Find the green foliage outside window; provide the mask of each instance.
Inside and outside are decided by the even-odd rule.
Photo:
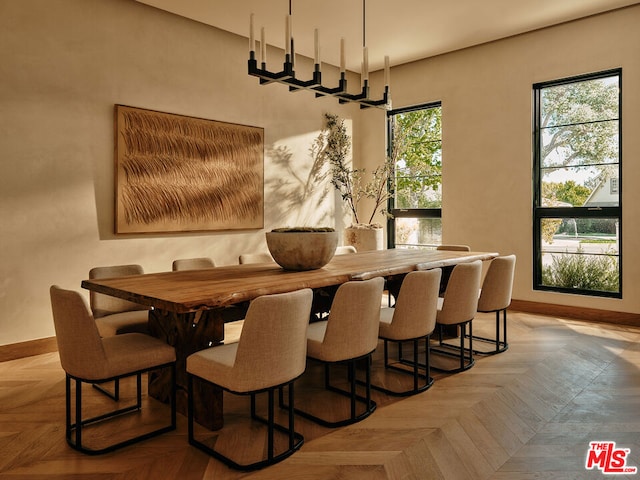
[[[553,201],[561,202],[569,204],[573,206],[583,206],[590,195],[592,190],[582,185],[577,184],[574,180],[569,180],[563,183],[552,182],[544,183],[542,186],[542,193],[544,198]]]
[[[441,208],[442,163],[441,148],[441,107],[408,111],[393,116],[393,151],[391,157],[396,159],[396,177],[395,208]]]
[[[541,101],[541,128],[547,129],[550,134],[549,139],[541,147],[541,159],[544,167],[606,163],[618,158],[618,123],[605,121],[618,118],[618,85],[600,80],[591,80],[560,85],[544,89]],[[552,153],[562,151],[563,155],[553,156]]]
[[[619,292],[619,273],[617,255],[592,255],[584,254],[584,250],[580,247],[575,254],[561,254],[553,256],[551,264],[542,268],[542,285],[549,285],[557,287],[596,291],[611,292]]]

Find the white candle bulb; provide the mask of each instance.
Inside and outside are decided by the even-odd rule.
[[[390,73],[389,56],[385,56],[384,59],[384,72],[385,86],[389,86],[390,84]]]
[[[255,52],[255,48],[254,29],[254,15],[252,12],[250,15],[250,29],[249,42],[250,50],[251,52]]]
[[[362,71],[363,80],[368,80],[369,67],[368,62],[368,47],[365,46],[363,49],[363,68],[362,66],[363,73]]]

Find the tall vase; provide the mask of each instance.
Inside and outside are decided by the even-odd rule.
[[[382,250],[385,248],[384,237],[384,229],[380,227],[376,227],[369,225],[355,225],[344,229],[344,241],[345,245],[351,245],[355,247],[358,252],[373,250]]]

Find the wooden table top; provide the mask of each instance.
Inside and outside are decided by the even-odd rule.
[[[318,288],[341,284],[353,280],[365,280],[370,278],[408,273],[419,268],[424,269],[443,267],[476,260],[487,260],[497,257],[498,253],[395,249],[336,255],[327,266],[320,269],[300,272],[285,270],[275,263],[249,264],[217,267],[208,269],[158,273],[103,279],[83,280],[82,287],[86,289],[176,313],[184,313],[226,306],[253,299],[262,295],[287,292],[305,288]]]

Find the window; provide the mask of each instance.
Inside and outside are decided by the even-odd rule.
[[[433,103],[416,107],[395,110],[388,112],[389,154],[394,159],[395,171],[395,191],[389,202],[389,210],[391,217],[388,223],[388,248],[419,248],[432,247],[441,243],[442,226],[441,222],[442,176],[441,172],[442,162],[441,103]]]
[[[621,191],[621,69],[534,85],[534,289],[621,298]]]

